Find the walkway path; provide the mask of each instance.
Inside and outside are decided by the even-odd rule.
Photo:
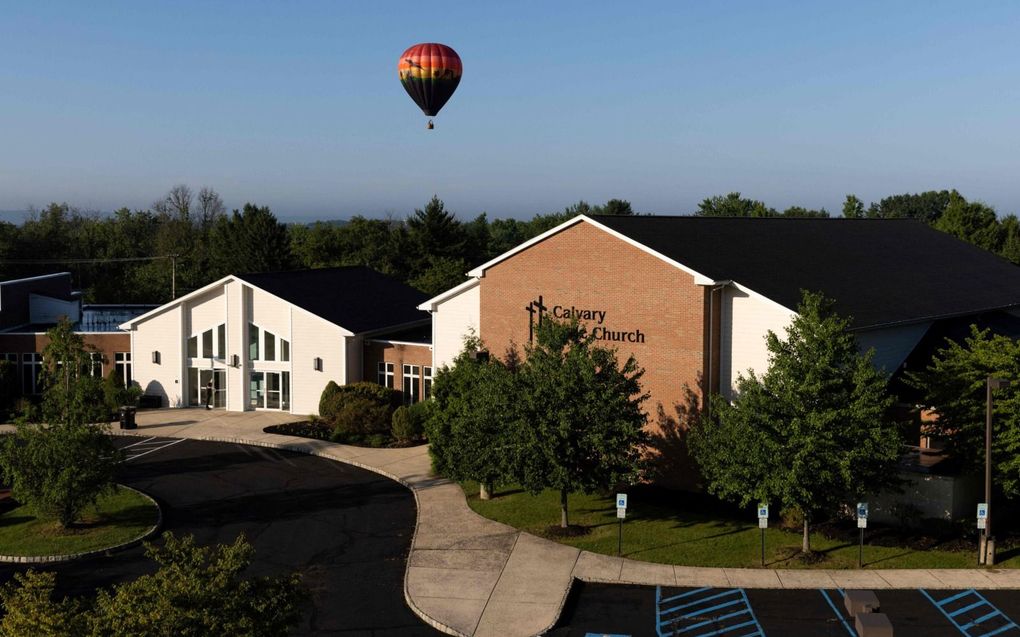
[[[654,585],[762,588],[920,588],[931,589],[1020,588],[1020,571],[1007,569],[931,570],[787,570],[707,568],[661,565],[595,554],[545,540],[484,518],[471,511],[458,484],[431,476],[426,446],[401,449],[369,449],[262,432],[265,426],[298,418],[277,412],[234,413],[196,409],[178,409],[138,412],[138,429],[129,434],[238,442],[301,451],[360,466],[398,480],[413,490],[418,504],[417,525],[405,576],[405,598],[412,609],[425,621],[446,632],[458,635],[532,635],[550,628],[558,618],[573,578],[594,582]]]

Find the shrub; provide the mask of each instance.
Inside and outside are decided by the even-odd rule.
[[[410,442],[417,438],[417,435],[409,408],[403,406],[395,410],[392,416],[392,427],[391,431],[393,438],[400,442],[405,443]]]
[[[7,417],[14,409],[15,403],[19,394],[17,370],[15,364],[10,361],[2,360],[0,363],[0,416]]]
[[[391,417],[388,405],[382,405],[361,396],[354,396],[346,399],[333,419],[334,438],[337,434],[346,435],[364,435],[382,433],[388,433],[391,426]]]
[[[402,403],[402,393],[371,382],[362,382],[341,386],[330,380],[320,398],[320,418],[332,424],[334,428],[341,426],[340,419],[344,421],[343,429],[350,432],[365,431],[389,433],[391,415]],[[359,426],[347,427],[357,413],[364,413],[370,411],[372,416],[364,427]],[[367,410],[365,402],[382,409],[382,424],[375,418],[377,410]],[[352,404],[358,405],[355,409],[350,408]]]
[[[125,388],[121,376],[115,368],[106,377],[103,382],[103,391],[105,406],[111,413],[115,413],[121,406],[137,406],[138,401],[142,393],[141,388],[137,385],[133,385]]]

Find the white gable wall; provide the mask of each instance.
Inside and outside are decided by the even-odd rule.
[[[432,315],[433,345],[433,363],[436,368],[450,365],[463,348],[464,337],[473,331],[475,335],[480,336],[480,284],[476,284],[436,305],[436,309]]]
[[[132,332],[132,373],[134,378],[141,386],[145,394],[161,396],[164,406],[175,407],[184,406],[184,392],[183,361],[184,345],[182,341],[183,325],[183,313],[180,305],[172,307],[149,318],[136,330]],[[153,363],[153,352],[159,352],[159,363]]]
[[[770,330],[785,338],[785,329],[794,316],[794,312],[758,295],[746,292],[733,285],[723,288],[722,297],[720,374],[721,393],[728,399],[732,398],[738,375],[747,375],[747,369],[753,369],[758,376],[765,372],[769,365],[769,356],[765,340],[766,333]]]

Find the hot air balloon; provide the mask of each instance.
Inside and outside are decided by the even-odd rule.
[[[402,54],[398,63],[398,72],[401,83],[407,92],[427,116],[432,117],[436,115],[454,93],[460,81],[462,73],[462,63],[460,57],[451,47],[437,43],[422,43],[410,47]],[[433,123],[430,118],[426,128],[433,129]]]

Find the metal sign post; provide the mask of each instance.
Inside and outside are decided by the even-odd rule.
[[[761,540],[761,559],[760,563],[763,568],[765,565],[765,531],[768,526],[768,516],[769,512],[767,503],[760,503],[757,509]]]
[[[979,503],[977,506],[977,518],[978,540],[979,553],[978,560],[978,564],[987,564],[987,523],[989,508],[988,503]]]
[[[867,526],[868,512],[868,502],[858,502],[856,506],[858,527],[860,532],[860,536],[858,562],[858,568],[863,568],[863,555],[864,533]]]
[[[616,494],[617,516],[619,522],[618,529],[618,557],[620,557],[622,553],[622,534],[623,522],[625,518],[628,498],[627,499],[627,494]]]

